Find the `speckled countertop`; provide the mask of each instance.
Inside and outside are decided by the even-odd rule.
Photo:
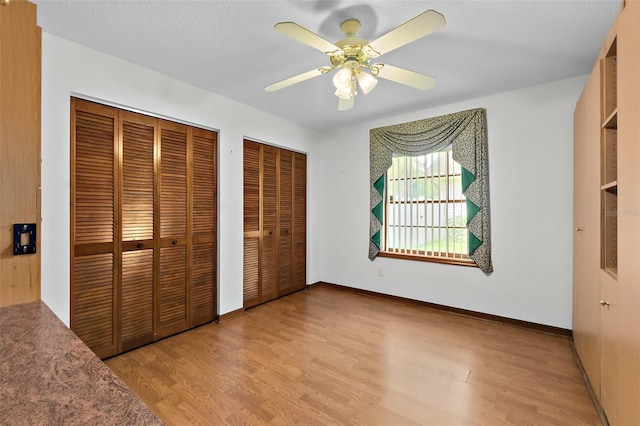
[[[162,425],[161,421],[143,403],[82,341],[57,318],[42,301],[0,308],[0,424],[5,425]]]

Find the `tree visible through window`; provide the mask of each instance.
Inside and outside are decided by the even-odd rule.
[[[385,214],[385,230],[383,251],[387,253],[423,257],[427,260],[445,261],[449,260],[468,261],[468,247],[466,221],[467,217],[465,197],[462,193],[460,165],[453,160],[451,146],[443,151],[417,156],[394,156],[386,175]]]

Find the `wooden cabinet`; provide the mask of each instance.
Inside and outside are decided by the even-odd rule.
[[[306,287],[306,155],[245,140],[244,145],[244,254],[243,267],[244,307],[247,308]]]
[[[598,64],[591,76],[576,108],[575,125],[575,187],[574,214],[576,230],[574,242],[574,338],[576,349],[609,423],[613,425],[636,425],[640,419],[640,266],[636,246],[640,238],[640,107],[640,50],[640,1],[626,1],[603,47]],[[599,216],[599,230],[595,221],[594,212]]]
[[[574,288],[573,333],[576,350],[583,355],[581,360],[595,393],[599,396],[600,384],[600,334],[599,330],[601,307],[599,303],[600,297],[600,213],[597,207],[600,202],[600,177],[598,173],[600,156],[600,64],[598,63],[589,77],[575,111],[574,120],[574,258],[573,276]]]
[[[16,0],[0,5],[0,215],[0,245],[3,249],[0,258],[0,307],[40,300],[41,292],[40,273],[40,215],[41,147],[40,136],[41,128],[41,29],[37,25],[36,5],[25,0]],[[36,223],[36,254],[13,255],[13,224]]]
[[[72,99],[72,280],[71,327],[82,340],[100,356],[104,358],[215,319],[216,309],[216,172],[216,133],[77,99]]]

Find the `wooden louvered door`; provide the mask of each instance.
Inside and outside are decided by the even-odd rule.
[[[159,337],[164,337],[186,329],[189,325],[189,283],[187,263],[190,252],[187,239],[188,205],[187,152],[188,126],[162,121],[160,125],[159,162],[158,170],[160,201],[160,247],[158,279],[159,283],[159,298],[158,302],[159,316]]]
[[[114,164],[117,152],[117,111],[111,108],[89,103],[78,103],[73,98],[71,114],[71,135],[75,142],[71,151],[72,201],[72,214],[71,240],[72,244],[71,267],[72,274],[71,303],[71,327],[76,334],[101,357],[113,356],[118,350],[117,288],[115,284],[116,263],[117,219],[115,215],[117,208],[116,170]]]
[[[261,145],[250,141],[244,140],[243,174],[244,226],[243,274],[243,306],[246,308],[260,304],[260,242],[261,238],[260,223],[261,199]]]
[[[277,164],[279,149],[266,145],[262,145],[262,154],[261,158],[262,172],[262,183],[261,187],[262,193],[261,237],[260,258],[260,282],[261,288],[260,303],[276,298],[278,296],[277,285],[277,231],[278,211],[277,188]]]
[[[304,289],[306,286],[306,154],[295,153],[294,158],[294,203],[293,220],[294,224],[293,233],[293,291]]]
[[[278,233],[279,237],[278,248],[278,296],[292,292],[293,276],[293,187],[293,161],[294,153],[286,150],[280,150],[279,157],[278,189],[279,209],[279,228]]]
[[[72,98],[72,211],[71,328],[102,359],[216,319],[216,189],[217,133]]]
[[[198,129],[192,129],[192,167],[192,180],[191,233],[192,237],[191,244],[192,249],[191,258],[191,321],[190,326],[194,327],[214,320],[216,316],[216,302],[215,298],[217,277],[216,253],[217,199],[217,178],[216,174],[217,154],[217,136],[215,132]]]
[[[243,271],[244,307],[248,308],[303,288],[306,284],[305,276],[306,178],[306,155],[245,140],[244,145],[244,248]]]
[[[155,290],[154,286],[155,226],[155,155],[154,151],[157,128],[155,118],[120,110],[121,170],[121,224],[121,263],[121,343],[123,351],[154,341],[154,328]]]

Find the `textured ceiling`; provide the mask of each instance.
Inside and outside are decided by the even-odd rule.
[[[38,20],[44,31],[160,72],[205,89],[317,130],[337,127],[357,122],[430,107],[589,73],[620,6],[620,0],[472,1],[373,1],[361,2],[333,0],[321,1],[188,1],[34,0],[38,5]],[[359,36],[371,41],[428,9],[438,10],[448,21],[443,30],[382,56],[379,61],[436,77],[439,85],[430,91],[424,92],[384,80],[369,94],[357,96],[353,110],[338,112],[330,75],[321,76],[273,93],[266,93],[263,86],[330,63],[327,56],[275,31],[272,26],[279,21],[294,21],[332,42],[344,38],[338,27],[345,19],[356,18],[363,24]]]

